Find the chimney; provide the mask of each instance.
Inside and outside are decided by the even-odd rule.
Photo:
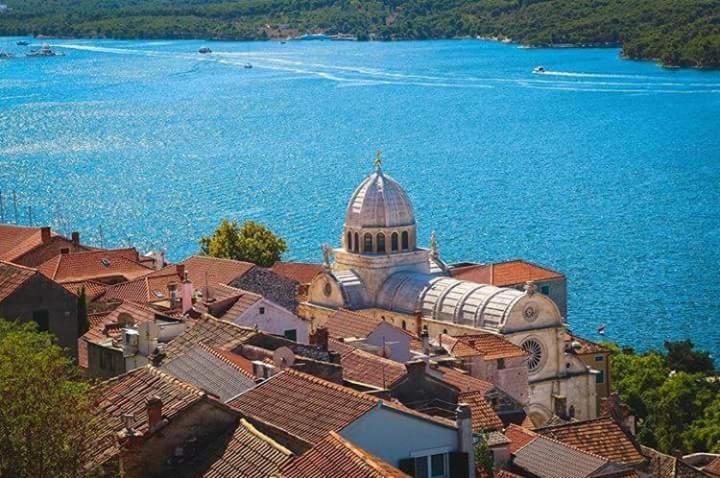
[[[170,299],[170,308],[174,309],[178,306],[177,287],[177,283],[173,281],[172,281],[167,284],[167,287]]]
[[[40,231],[41,233],[41,241],[44,245],[45,244],[49,242],[51,238],[51,228],[46,226],[47,227],[41,227]]]
[[[413,380],[424,380],[425,373],[426,367],[426,362],[422,360],[414,360],[405,363],[406,370],[409,378]]]
[[[148,419],[148,428],[150,433],[154,432],[162,423],[162,413],[163,403],[159,396],[156,395],[151,397],[146,400],[146,408]]]
[[[178,277],[183,278],[185,277],[185,265],[183,264],[176,264],[176,275],[177,273]]]
[[[423,354],[428,355],[430,354],[430,349],[429,336],[427,330],[423,330],[420,336],[421,337]]]
[[[80,242],[80,236],[79,232],[75,231],[73,231],[71,235],[71,240],[73,248],[73,251],[76,252],[79,250]]]
[[[184,270],[184,279],[182,285],[181,300],[182,298],[182,310],[183,314],[187,312],[192,308],[193,304],[192,298],[193,296],[193,285],[189,278],[188,272]]]
[[[475,476],[474,447],[472,425],[472,416],[470,406],[464,403],[458,403],[456,411],[456,421],[458,437],[458,451],[467,454],[468,460],[468,472],[467,476]]]
[[[415,311],[415,329],[416,336],[421,336],[422,330],[422,311],[418,309],[418,310]]]
[[[327,327],[320,327],[316,328],[314,332],[310,336],[310,344],[319,347],[323,351],[328,351],[328,345],[329,333]]]

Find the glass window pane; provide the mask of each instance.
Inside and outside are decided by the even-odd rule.
[[[440,477],[445,475],[445,454],[436,454],[431,456],[431,477]]]
[[[416,458],[415,478],[428,478],[428,457],[426,456]]]

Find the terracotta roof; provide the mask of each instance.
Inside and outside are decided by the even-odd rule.
[[[144,433],[148,431],[148,423],[146,411],[146,399],[152,396],[158,396],[163,402],[163,417],[170,421],[200,400],[205,399],[205,394],[197,388],[148,365],[137,369],[104,382],[97,387],[98,395],[95,402],[96,428],[88,445],[86,464],[87,468],[99,465],[119,454],[115,434],[125,427],[122,420],[124,414],[134,415],[130,425],[134,430]]]
[[[607,460],[543,436],[537,436],[522,447],[512,452],[514,466],[526,471],[539,478],[586,478],[595,473],[608,463]]]
[[[220,283],[227,284],[246,273],[256,266],[252,263],[227,259],[217,258],[209,256],[190,256],[178,264],[184,266],[184,270],[197,289],[207,284],[211,285]],[[169,274],[173,274],[177,275],[177,265],[170,265],[160,270],[155,272],[150,276],[165,276]]]
[[[654,478],[714,478],[707,471],[698,469],[685,463],[681,460],[669,455],[664,454],[654,449],[641,445],[640,447],[643,455],[649,460],[648,474]]]
[[[108,285],[96,281],[88,280],[87,281],[67,282],[60,284],[70,292],[76,295],[80,296],[81,289],[85,289],[87,302],[91,302],[104,294]]]
[[[213,299],[211,302],[204,299],[195,303],[194,308],[201,312],[208,313],[217,318],[225,318],[232,320],[242,315],[255,304],[263,299],[261,295],[239,289],[225,285],[219,284],[214,287],[210,287]]]
[[[186,352],[198,344],[204,344],[214,349],[226,350],[230,350],[247,340],[257,333],[253,329],[240,326],[230,322],[224,321],[206,316],[196,320],[192,326],[183,333],[171,341],[167,346],[165,351],[167,360]]]
[[[495,478],[522,478],[521,476],[503,469],[495,472]]]
[[[335,432],[331,432],[302,455],[287,463],[283,466],[281,471],[284,478],[328,478],[332,477],[355,478],[410,478],[409,476],[392,466],[346,440]]]
[[[341,430],[375,407],[382,406],[448,427],[455,427],[451,422],[419,413],[392,402],[384,402],[380,399],[288,368],[228,403],[243,413],[279,428],[310,444],[314,444],[325,438],[329,432]]]
[[[497,335],[489,333],[481,333],[472,335],[454,336],[443,334],[439,335],[439,341],[442,346],[449,353],[458,358],[464,358],[480,356],[487,360],[496,360],[500,358],[509,358],[527,356],[527,352],[520,347]]]
[[[703,467],[703,471],[718,476],[720,476],[720,457],[717,457],[712,461],[708,464]]]
[[[404,365],[398,362],[377,356],[373,354],[359,349],[352,348],[341,356],[341,363],[343,370],[343,379],[349,381],[365,384],[381,389],[389,389],[395,383],[403,378],[407,375],[407,371]]]
[[[568,423],[568,424],[539,428],[534,431],[538,433],[555,439],[584,451],[595,454],[615,463],[632,464],[643,464],[645,460],[639,447],[629,435],[610,417],[603,417],[595,419]]]
[[[161,368],[164,372],[168,372],[176,377],[210,393],[218,397],[224,402],[255,386],[255,377],[244,369],[206,345],[199,344],[171,360],[164,362]]]
[[[9,261],[13,261],[17,259],[43,244],[42,237],[42,228],[36,227],[17,226],[6,224],[0,224],[0,260]],[[51,237],[56,235],[51,232]]]
[[[0,303],[19,288],[35,275],[38,271],[34,269],[22,266],[20,266],[4,261],[0,261]]]
[[[59,282],[75,282],[89,280],[97,280],[113,278],[122,278],[126,280],[132,280],[147,274],[153,270],[137,262],[139,258],[137,251],[133,248],[127,249],[86,251],[69,254],[60,254],[39,266],[38,270],[48,277]]]
[[[528,443],[536,438],[537,434],[526,428],[514,424],[510,424],[505,431],[505,435],[510,441],[510,452],[513,453],[524,446]]]
[[[564,275],[551,269],[518,259],[510,261],[491,264],[476,264],[450,268],[451,276],[457,279],[486,284],[494,285],[500,287],[505,287],[522,284],[528,281],[541,281],[564,278]]]
[[[292,262],[277,262],[269,269],[278,274],[298,282],[301,284],[309,284],[315,276],[324,270],[321,264],[319,264]]]
[[[219,436],[204,448],[199,450],[198,459],[185,463],[173,470],[173,474],[185,478],[264,478],[278,476],[279,468],[291,459],[292,455],[290,451],[259,431],[244,419],[241,419],[237,427]]]
[[[609,351],[606,347],[591,341],[572,334],[569,330],[563,334],[562,338],[566,343],[577,342],[580,346],[576,351],[576,353],[583,354],[587,354],[608,353]]]
[[[484,392],[465,392],[458,395],[458,403],[465,403],[471,408],[472,426],[474,432],[486,432],[499,430],[503,428],[503,424],[501,420],[497,415],[491,406],[484,397]]]
[[[356,347],[332,338],[329,338],[328,343],[328,347],[330,351],[336,352],[342,355],[346,354],[356,349]]]
[[[467,392],[479,392],[485,394],[495,388],[492,383],[479,378],[473,377],[463,371],[457,369],[446,367],[439,367],[435,369],[432,369],[431,376],[457,389],[460,393]]]
[[[371,334],[383,321],[381,319],[351,311],[344,309],[339,309],[332,314],[324,325],[328,330],[330,336],[337,338],[365,338]]]

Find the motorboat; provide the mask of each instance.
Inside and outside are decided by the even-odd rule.
[[[534,68],[532,72],[535,73],[543,73],[546,71],[544,67],[542,66],[538,66]]]
[[[28,46],[30,43],[28,41],[24,40],[19,40],[21,41],[17,41],[16,44],[18,46]]]
[[[212,50],[208,47],[201,47],[198,51],[198,53],[203,54],[207,54],[212,53]]]
[[[248,63],[247,62],[244,66],[245,69],[249,69],[253,68],[252,64]]]
[[[58,53],[51,49],[49,44],[44,43],[39,50],[34,50],[26,54],[26,56],[31,57],[47,57],[62,56],[62,53]]]

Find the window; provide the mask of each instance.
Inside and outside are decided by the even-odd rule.
[[[505,363],[504,358],[499,358],[497,364],[497,369],[500,370],[505,369]]]
[[[532,373],[536,371],[540,368],[544,358],[543,349],[540,343],[536,340],[531,338],[523,342],[521,346],[528,354],[528,363],[529,371]]]
[[[354,235],[354,245],[353,243],[354,248],[353,251],[357,253],[358,251],[359,253],[359,235],[360,234],[356,233]]]
[[[431,456],[431,468],[431,472],[430,477],[442,477],[446,476],[446,471],[445,460],[446,454],[436,454]]]
[[[429,478],[428,467],[428,458],[429,457],[425,456],[415,458],[415,475],[414,473],[415,478]]]
[[[39,310],[33,312],[32,319],[37,325],[40,332],[45,332],[49,331],[49,314],[47,310]]]
[[[264,315],[265,313],[265,307],[259,307],[259,313],[260,315]]]
[[[397,232],[393,232],[391,236],[391,249],[394,253],[398,251],[398,236]]]
[[[403,320],[401,325],[403,330],[406,330],[406,321]]]
[[[541,293],[545,295],[549,295],[550,289],[551,288],[547,285],[545,285],[541,287]]]
[[[379,233],[376,238],[377,242],[377,252],[380,253],[384,253],[386,252],[385,245],[385,236],[383,233]]]
[[[595,361],[598,362],[603,362],[604,360],[604,356],[602,355],[596,355],[594,358]]]
[[[366,233],[364,236],[363,252],[373,252],[373,247],[372,236],[370,233]]]
[[[596,375],[596,384],[603,384],[605,383],[604,376],[604,371],[600,369],[599,374]]]
[[[346,241],[346,250],[351,251],[352,251],[352,234],[351,232],[347,232]]]
[[[409,248],[409,236],[407,231],[403,231],[402,234],[402,250],[408,250]]]
[[[283,334],[284,337],[292,341],[297,341],[297,333],[296,329],[292,329],[288,330],[285,330]]]

